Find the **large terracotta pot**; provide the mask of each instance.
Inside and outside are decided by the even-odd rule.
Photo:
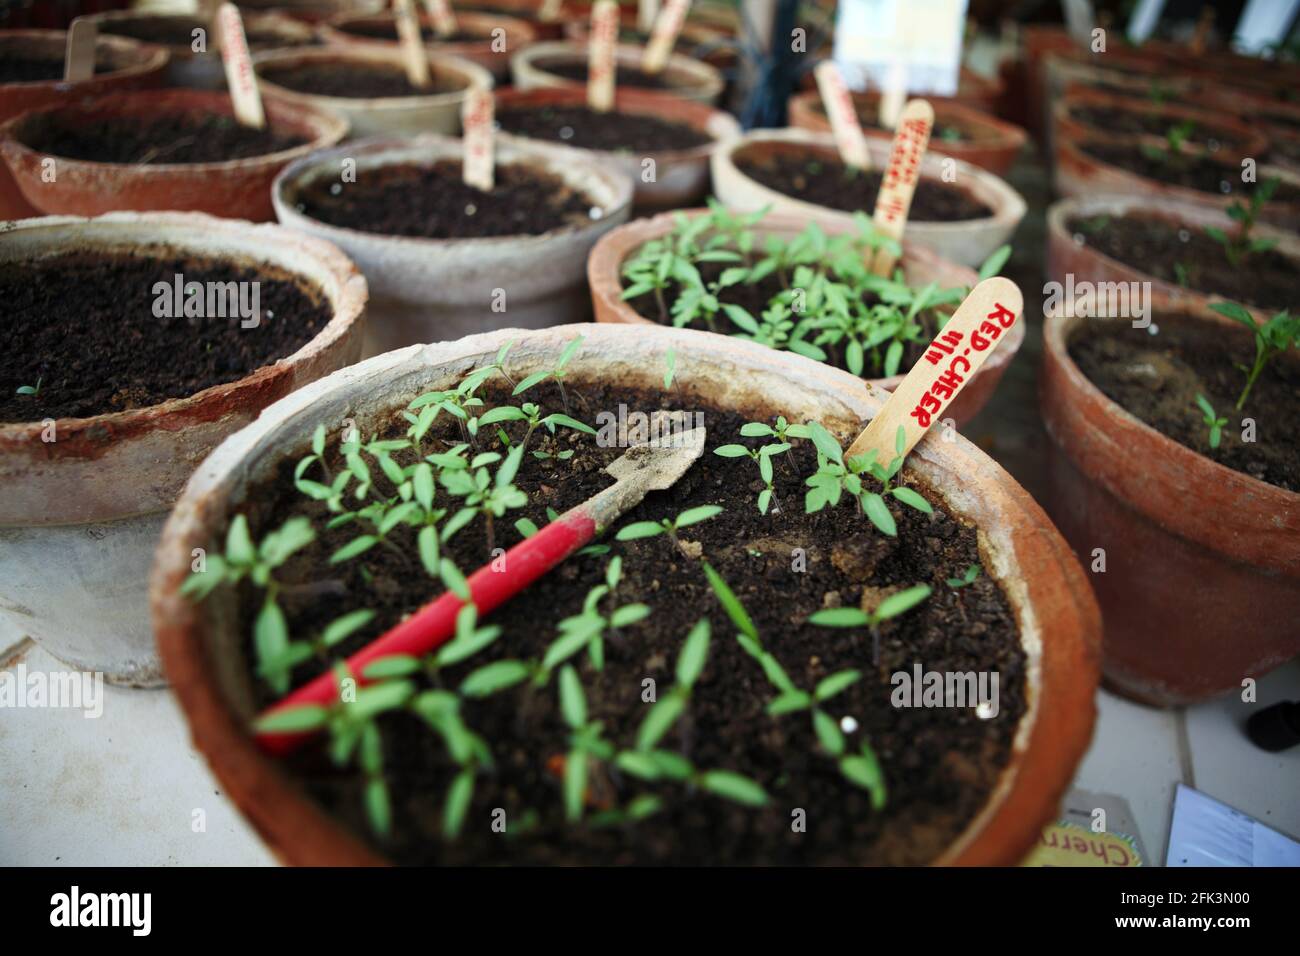
[[[400,51],[374,46],[353,45],[303,50],[283,50],[256,55],[253,60],[263,90],[289,103],[339,114],[348,121],[350,138],[356,139],[379,135],[414,135],[424,132],[458,135],[461,129],[461,111],[471,89],[491,89],[494,79],[489,71],[468,59],[441,53],[428,55],[432,77],[460,84],[459,90],[424,95],[366,98],[327,96],[303,93],[278,84],[264,75],[270,69],[314,65],[380,64],[405,69]]]
[[[929,148],[931,152],[953,157],[983,168],[998,175],[1005,175],[1014,164],[1027,138],[1024,129],[955,102],[934,101],[936,122],[961,129],[967,138],[959,142],[946,142],[932,137]],[[791,98],[789,105],[790,126],[818,133],[830,133],[831,127],[818,91],[806,91]],[[876,92],[852,93],[855,106],[861,111],[874,111],[879,109],[880,95]],[[864,126],[863,131],[868,138],[892,141],[894,133],[890,131]]]
[[[609,325],[573,325],[541,331],[508,330],[385,354],[331,376],[276,405],[214,453],[198,470],[172,514],[157,552],[150,592],[160,653],[195,742],[227,793],[274,852],[291,865],[380,863],[375,855],[322,811],[280,767],[256,747],[247,727],[254,715],[251,680],[242,649],[245,634],[231,624],[234,596],[221,590],[199,605],[176,593],[190,570],[190,549],[211,546],[247,491],[308,445],[317,423],[352,417],[366,430],[421,392],[449,386],[477,363],[492,361],[501,345],[511,340],[510,368],[522,376],[552,364],[576,334],[586,339],[567,367],[571,380],[616,379],[621,386],[660,391],[666,353],[673,350],[680,380],[702,382],[708,399],[726,408],[779,410],[793,419],[814,418],[848,437],[880,409],[883,395],[846,372],[752,343],[687,330]],[[1092,735],[1101,623],[1083,571],[1037,504],[992,460],[966,440],[944,441],[932,435],[909,457],[909,470],[957,515],[979,527],[985,566],[1010,596],[1026,653],[1027,710],[1014,738],[1012,758],[988,803],[936,863],[969,865],[1016,864],[1055,815]]]
[[[582,14],[567,2],[561,5],[557,14],[553,19],[543,20],[540,16],[544,0],[469,0],[469,2],[454,4],[457,15],[462,11],[469,13],[484,13],[509,16],[527,22],[533,30],[538,41],[558,40],[563,37],[566,24]]]
[[[537,44],[515,54],[510,61],[514,85],[523,90],[558,86],[585,89],[585,85],[547,71],[550,65],[562,63],[587,62],[586,45],[558,42]],[[721,72],[708,64],[677,54],[671,54],[662,73],[665,83],[671,88],[657,92],[668,92],[686,99],[709,105],[717,103],[725,84]],[[638,68],[644,51],[642,47],[620,44],[615,49],[616,68]]]
[[[700,202],[708,192],[710,155],[721,145],[740,136],[740,126],[730,114],[675,96],[626,87],[616,89],[615,110],[624,114],[652,116],[663,120],[686,125],[712,138],[713,142],[687,149],[657,151],[641,154],[619,151],[583,150],[611,166],[621,168],[635,186],[634,203],[639,212],[679,207]],[[507,88],[496,95],[497,111],[513,108],[538,108],[555,105],[581,106],[586,104],[586,90],[576,87],[541,87],[530,90]],[[646,182],[643,163],[647,158],[654,161],[654,179]]]
[[[274,12],[293,17],[306,23],[317,24],[334,17],[345,15],[375,15],[381,13],[388,5],[388,0],[237,0],[237,6],[244,12]]]
[[[115,210],[164,210],[193,211],[256,221],[272,219],[270,186],[277,173],[293,160],[340,141],[347,132],[346,119],[319,108],[263,97],[267,123],[307,138],[308,142],[294,148],[261,156],[215,163],[167,164],[111,164],[55,157],[55,181],[45,182],[44,155],[27,144],[32,131],[57,111],[62,119],[102,119],[106,114],[121,117],[153,117],[165,112],[197,112],[234,116],[230,98],[225,92],[171,89],[100,96],[23,114],[0,126],[0,153],[27,200],[46,214],[97,215]]]
[[[682,25],[673,49],[678,54],[704,62],[724,72],[735,68],[740,59],[738,51],[732,40],[733,33],[721,27],[691,20],[688,13],[688,19]],[[564,24],[563,37],[574,42],[587,43],[590,35],[590,15],[570,19]],[[636,36],[624,36],[625,42],[640,44],[648,41],[648,36],[636,29],[636,12],[629,19],[622,20],[621,27],[628,27],[636,31]]]
[[[946,164],[953,164],[954,185],[992,210],[992,215],[981,219],[953,222],[908,222],[904,234],[907,239],[933,249],[943,257],[963,265],[978,266],[1011,236],[1027,210],[1026,202],[1011,186],[991,173],[955,159],[929,154],[922,159],[921,178],[942,183]],[[835,159],[838,155],[832,136],[798,129],[752,131],[715,151],[711,163],[714,191],[719,200],[733,210],[747,212],[769,207],[775,211],[811,219],[828,230],[843,231],[853,227],[853,214],[809,203],[769,189],[744,174],[737,166],[738,159],[760,159],[783,153]],[[868,140],[867,145],[872,168],[885,168],[892,144],[882,140]]]
[[[366,348],[369,355],[414,343],[444,341],[492,328],[552,326],[587,313],[588,301],[583,272],[589,251],[600,236],[628,218],[633,188],[622,170],[576,150],[500,135],[496,139],[496,162],[526,161],[586,192],[601,208],[601,216],[580,228],[569,226],[538,235],[442,240],[382,235],[334,226],[306,216],[296,207],[300,191],[321,177],[337,179],[342,159],[356,159],[358,178],[369,169],[408,163],[431,163],[444,158],[460,159],[464,151],[460,140],[431,135],[421,137],[366,140],[307,156],[285,169],[274,184],[273,197],[279,221],[290,228],[328,240],[341,248],[358,263],[371,288]]]
[[[1105,550],[1105,572],[1091,575],[1105,621],[1105,676],[1115,688],[1140,701],[1165,706],[1190,704],[1242,687],[1243,678],[1258,677],[1300,653],[1300,496],[1216,463],[1167,438],[1110,400],[1082,374],[1066,351],[1070,338],[1085,320],[1060,312],[1047,316],[1041,390],[1043,417],[1053,444],[1049,512],[1082,560],[1093,563],[1097,547]],[[1156,298],[1152,321],[1156,324],[1179,322],[1182,315],[1223,325],[1227,335],[1240,327],[1211,311]]]
[[[118,213],[94,219],[51,217],[15,222],[0,238],[0,259],[11,261],[81,250],[132,252],[153,246],[236,260],[255,268],[280,268],[301,278],[329,302],[333,318],[308,344],[238,380],[148,407],[84,418],[55,420],[54,442],[41,440],[47,423],[0,424],[0,614],[7,624],[77,669],[103,672],[109,681],[149,687],[162,681],[147,613],[146,581],[148,562],[168,510],[196,464],[223,439],[249,422],[266,406],[299,387],[360,357],[360,318],[366,297],[366,284],[354,266],[332,245],[275,227],[195,215]]]
[[[990,115],[995,114],[1004,93],[1003,81],[999,78],[985,75],[964,66],[960,68],[957,93],[951,97],[917,92],[910,95],[925,98],[932,103],[946,103],[955,102]],[[817,86],[813,72],[809,71],[802,75],[799,82],[800,89],[807,91],[817,90]]]
[[[444,42],[431,40],[426,44],[430,52],[450,54],[468,59],[487,69],[499,83],[509,78],[511,58],[535,43],[537,34],[528,23],[517,18],[475,13],[462,13],[457,16],[458,29],[473,35],[474,39]],[[365,36],[348,32],[349,26],[394,26],[395,21],[392,13],[374,16],[343,15],[330,20],[321,26],[322,34],[331,45],[350,46],[376,46],[393,50],[400,50],[399,41]],[[421,27],[430,28],[432,23],[426,14],[420,16]]]
[[[24,111],[71,99],[75,96],[114,91],[151,88],[160,84],[170,56],[165,49],[120,38],[100,36],[96,42],[96,56],[106,55],[112,58],[117,68],[107,73],[97,73],[87,80],[73,84],[57,81],[0,84],[0,121],[4,121]],[[53,30],[7,30],[0,33],[0,50],[46,51],[53,57],[62,57],[66,48],[66,32]],[[23,196],[7,168],[0,166],[0,220],[13,220],[40,214]]]

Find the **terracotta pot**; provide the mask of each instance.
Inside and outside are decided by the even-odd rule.
[[[317,24],[334,17],[345,15],[375,15],[381,13],[388,5],[387,0],[238,0],[237,5],[243,13],[253,12],[273,12],[292,17],[306,23]]]
[[[457,14],[457,28],[481,39],[452,42],[432,41],[426,44],[430,52],[450,54],[468,59],[487,69],[499,83],[509,78],[511,58],[536,42],[536,33],[528,23],[516,18],[474,13]],[[396,26],[392,14],[375,16],[347,15],[333,18],[321,26],[322,34],[330,44],[344,46],[376,46],[392,50],[400,50],[399,41],[364,36],[348,32],[348,26]],[[428,15],[420,15],[421,27],[432,27]]]
[[[964,265],[978,266],[1011,236],[1027,210],[1026,202],[1012,187],[991,173],[957,160],[927,153],[921,163],[921,177],[927,180],[942,181],[946,162],[955,164],[955,186],[994,211],[992,215],[981,219],[953,222],[908,222],[904,236],[911,241],[932,248],[942,257]],[[815,221],[828,231],[844,231],[853,227],[853,214],[802,201],[767,188],[739,171],[737,159],[764,158],[781,153],[824,157],[832,160],[838,157],[832,136],[797,129],[753,131],[715,151],[711,163],[714,193],[728,208],[746,213],[766,207]],[[867,140],[871,165],[878,170],[886,165],[892,144],[883,140]]]
[[[275,761],[258,751],[247,729],[253,716],[251,679],[244,661],[244,633],[230,624],[234,596],[221,590],[199,605],[176,593],[190,569],[191,548],[211,546],[248,489],[308,444],[316,423],[354,417],[364,429],[405,404],[413,394],[450,385],[477,363],[492,360],[501,344],[514,339],[510,365],[522,376],[553,362],[576,333],[586,340],[567,368],[577,380],[617,378],[621,385],[659,392],[666,353],[674,350],[679,378],[705,383],[709,399],[725,408],[778,410],[792,419],[815,418],[848,436],[879,410],[883,396],[846,372],[748,342],[686,330],[609,325],[571,326],[532,332],[510,330],[385,354],[323,380],[275,406],[215,452],[198,471],[172,514],[157,553],[151,584],[152,613],[166,672],[190,726],[191,736],[227,793],[278,857],[290,864],[362,864],[382,861],[317,806]],[[909,470],[961,518],[979,527],[985,566],[1010,596],[1025,649],[1029,708],[1015,735],[1011,760],[987,805],[936,862],[969,865],[1016,864],[1053,818],[1092,735],[1101,623],[1084,574],[1040,508],[997,464],[964,438],[949,442],[930,437],[909,457]]]
[[[635,220],[610,232],[597,243],[588,261],[587,274],[596,322],[659,326],[656,322],[640,315],[623,299],[622,266],[645,243],[671,233],[681,211]],[[1023,321],[1015,326],[949,408],[948,415],[958,427],[973,418],[992,395],[1024,339],[1024,325]],[[929,249],[906,242],[901,263],[908,284],[919,288],[933,282],[942,287],[974,287],[978,278],[974,271],[941,258]],[[768,214],[755,230],[761,239],[771,235],[788,240],[806,229],[806,220],[788,215]],[[873,387],[891,391],[904,379],[901,375],[867,380]],[[703,209],[684,211],[690,217],[706,214]]]
[[[1225,209],[1240,197],[1210,193],[1157,181],[1101,161],[1085,153],[1082,148],[1092,142],[1115,141],[1102,136],[1077,140],[1063,140],[1055,144],[1055,186],[1060,196],[1068,198],[1089,196],[1101,193],[1139,197],[1166,198]],[[1260,220],[1286,227],[1300,220],[1300,202],[1280,202],[1276,197],[1263,207]],[[1257,181],[1262,182],[1274,176],[1293,186],[1300,187],[1300,176],[1282,168],[1262,164],[1257,167]],[[1241,176],[1241,167],[1237,159],[1215,159],[1223,167],[1225,182]]]
[[[730,114],[679,97],[627,87],[616,89],[615,110],[628,115],[644,115],[686,125],[713,138],[713,142],[693,148],[634,154],[624,151],[581,150],[620,170],[634,183],[634,203],[638,211],[672,208],[698,203],[707,194],[709,183],[709,158],[717,147],[740,136],[740,126]],[[496,95],[496,109],[500,111],[510,108],[537,108],[556,105],[581,106],[586,105],[586,90],[576,87],[542,87],[531,90],[507,89]],[[643,161],[648,158],[654,161],[655,179],[650,182],[643,181]]]
[[[541,20],[540,15],[544,0],[470,0],[470,2],[455,4],[454,8],[458,16],[462,10],[467,13],[482,13],[509,16],[527,22],[534,32],[537,41],[560,40],[564,34],[565,24],[579,15],[578,11],[567,3],[561,5],[557,16],[550,20]]]
[[[1026,82],[1025,99],[1027,127],[1040,139],[1044,131],[1043,120],[1048,99],[1047,57],[1053,53],[1072,50],[1078,45],[1063,26],[1053,24],[1026,24],[1019,27]]]
[[[541,43],[517,53],[510,59],[514,84],[520,89],[529,90],[541,87],[567,87],[585,89],[585,85],[548,72],[548,66],[560,63],[586,62],[588,49],[583,45],[572,43]],[[689,100],[709,105],[717,103],[725,85],[721,73],[714,67],[678,54],[671,54],[661,76],[672,89],[651,92],[668,92]],[[616,68],[640,67],[643,47],[620,44],[615,47]]]
[[[934,106],[937,123],[960,129],[966,138],[959,142],[946,142],[932,137],[928,151],[953,157],[983,168],[998,175],[1005,175],[1014,164],[1027,138],[1026,133],[1021,128],[953,102],[935,101]],[[818,91],[806,91],[791,98],[789,105],[790,126],[818,133],[829,133],[831,129]],[[851,94],[858,112],[874,116],[879,107],[880,97],[876,92]],[[869,138],[892,142],[893,132],[864,125],[863,132]]]
[[[1197,232],[1210,225],[1229,232],[1238,226],[1221,208],[1210,204],[1158,197],[1134,197],[1102,194],[1059,201],[1050,207],[1047,214],[1048,249],[1047,256],[1047,277],[1064,285],[1066,274],[1073,274],[1075,282],[1149,282],[1153,291],[1175,303],[1203,307],[1214,301],[1223,301],[1225,296],[1189,289],[1160,279],[1130,264],[1113,259],[1088,244],[1077,242],[1067,227],[1069,220],[1103,215],[1118,218],[1133,215],[1161,220],[1175,227],[1184,226]],[[1277,241],[1276,251],[1293,258],[1300,266],[1300,235],[1258,224],[1252,234]],[[1256,313],[1266,319],[1277,310],[1255,309]]]
[[[700,22],[692,22],[689,18],[682,26],[672,52],[709,64],[724,72],[735,68],[740,59],[738,49],[732,41],[733,34],[723,28]],[[590,14],[570,19],[564,24],[563,39],[583,44],[587,43],[590,35]],[[648,36],[637,29],[636,13],[632,12],[631,19],[625,19],[620,23],[621,29],[632,29],[637,36],[623,41],[633,45],[644,45],[648,40]]]
[[[97,73],[87,80],[73,85],[58,81],[0,84],[0,122],[25,111],[60,102],[78,95],[156,87],[160,84],[170,56],[165,49],[119,38],[100,36],[96,43],[96,56],[106,55],[113,58],[116,69],[107,73]],[[7,49],[17,48],[27,52],[46,51],[53,57],[63,57],[66,46],[66,32],[51,30],[7,30],[0,33],[0,55]],[[39,215],[39,211],[23,197],[7,168],[0,166],[0,220],[12,220]]]
[[[1078,554],[1091,563],[1096,547],[1105,549],[1106,572],[1091,575],[1105,621],[1105,676],[1116,689],[1141,701],[1164,706],[1192,704],[1223,692],[1240,691],[1244,677],[1260,677],[1300,651],[1300,496],[1225,467],[1161,435],[1110,400],[1084,376],[1067,353],[1067,343],[1084,319],[1057,314],[1047,316],[1041,390],[1043,416],[1053,444],[1049,511]],[[1200,320],[1224,326],[1224,335],[1235,333],[1236,324],[1207,309],[1156,299],[1152,324]]]
[[[379,135],[414,135],[424,132],[458,135],[461,129],[461,110],[471,88],[492,89],[493,78],[490,72],[470,60],[446,54],[430,54],[429,61],[431,74],[436,78],[457,83],[462,87],[454,91],[422,95],[368,98],[326,96],[297,92],[266,78],[266,71],[275,68],[330,64],[337,66],[373,64],[405,69],[400,51],[378,47],[356,45],[303,50],[282,50],[254,56],[254,62],[263,90],[289,103],[339,114],[348,121],[350,138],[356,139]]]
[[[347,121],[330,111],[263,97],[268,124],[308,138],[308,142],[294,148],[251,158],[213,163],[169,164],[111,164],[55,157],[55,181],[44,182],[43,154],[26,144],[38,125],[58,112],[60,119],[101,119],[106,115],[121,117],[154,117],[164,113],[209,113],[233,117],[231,101],[225,92],[170,89],[89,98],[44,110],[25,113],[0,126],[0,153],[27,200],[47,214],[97,215],[116,210],[182,210],[259,221],[271,219],[270,185],[278,172],[295,159],[340,141],[347,132]]]
[[[327,326],[302,348],[233,382],[144,408],[54,422],[54,441],[42,441],[48,422],[0,425],[0,584],[0,618],[78,670],[100,671],[109,680],[141,687],[162,682],[148,619],[145,587],[148,563],[167,512],[195,465],[228,435],[254,419],[264,407],[306,383],[358,359],[361,350],[360,318],[366,297],[366,284],[354,266],[333,246],[277,227],[218,219],[202,215],[117,213],[93,219],[51,217],[12,223],[0,242],[0,256],[6,261],[83,250],[131,252],[154,247],[233,259],[255,268],[277,267],[300,277],[328,301],[334,314]]]
[[[342,158],[356,159],[358,178],[371,168],[462,157],[461,141],[441,136],[365,140],[304,158],[285,169],[273,186],[273,201],[281,224],[333,242],[355,260],[368,280],[372,297],[368,308],[367,353],[374,354],[414,343],[450,340],[474,332],[503,327],[538,328],[585,315],[589,304],[583,276],[587,254],[601,235],[628,218],[633,186],[622,170],[579,151],[498,134],[496,141],[496,163],[528,162],[588,194],[602,209],[602,217],[580,227],[567,226],[541,235],[442,240],[382,235],[338,227],[308,217],[297,209],[299,191],[322,177],[337,178]]]
[[[992,116],[997,112],[1000,101],[1004,94],[1003,82],[1000,78],[990,77],[963,66],[960,68],[957,94],[949,97],[925,93],[914,93],[913,96],[923,96],[933,104],[942,103],[957,103]],[[811,70],[800,77],[799,88],[804,91],[812,91],[817,89],[815,78]]]

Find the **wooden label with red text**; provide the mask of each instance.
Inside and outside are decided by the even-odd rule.
[[[463,143],[464,150],[463,179],[466,184],[485,191],[491,191],[494,185],[494,147],[493,138],[494,107],[492,91],[478,87],[471,87],[462,107]]]
[[[903,426],[905,438],[902,455],[906,456],[979,370],[1005,333],[1012,328],[1022,312],[1024,298],[1015,283],[1003,277],[992,277],[978,284],[969,294],[886,402],[881,411],[850,446],[846,456],[855,457],[875,452],[875,461],[887,465],[897,454],[896,437],[899,426]]]
[[[643,70],[650,73],[656,73],[662,70],[667,62],[690,7],[690,0],[668,0],[667,4],[661,9],[654,23],[653,31],[643,56],[641,65]]]
[[[98,31],[96,22],[79,17],[72,22],[68,29],[66,46],[64,78],[65,82],[82,82],[91,78],[94,74],[96,42]]]
[[[933,109],[927,100],[917,99],[909,102],[902,111],[889,158],[878,194],[873,218],[877,231],[890,238],[901,241],[912,199],[920,175],[921,163],[927,149],[934,118]],[[897,257],[886,248],[877,249],[871,268],[876,274],[889,275]]]
[[[847,165],[862,169],[868,168],[870,164],[865,136],[862,131],[851,95],[835,62],[826,59],[815,68],[815,79],[825,108],[840,157]]]
[[[611,110],[614,102],[615,80],[615,53],[619,24],[619,8],[616,0],[597,0],[592,9],[590,27],[587,100],[589,107],[597,111],[605,112]]]
[[[412,0],[394,0],[393,7],[400,46],[408,80],[414,87],[423,88],[429,86],[431,79],[427,53],[424,47],[420,25]]]
[[[438,35],[444,37],[450,36],[457,31],[457,23],[449,0],[424,0],[424,6]]]
[[[266,124],[262,101],[252,63],[240,13],[233,3],[226,2],[222,4],[217,13],[217,24],[224,69],[236,119],[243,125],[262,129]]]

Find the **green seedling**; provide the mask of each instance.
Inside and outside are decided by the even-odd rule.
[[[527,447],[534,432],[540,427],[545,427],[551,434],[555,434],[557,427],[564,427],[591,435],[596,435],[595,429],[582,422],[562,413],[553,413],[543,417],[538,405],[531,403],[524,403],[520,406],[498,406],[484,413],[478,420],[478,425],[483,426],[511,421],[522,421],[527,423],[527,429],[518,446],[513,446],[509,439],[503,435],[503,443],[508,447]],[[546,452],[533,451],[534,457],[545,459],[551,457]]]
[[[548,380],[554,380],[558,388],[566,416],[571,412],[564,383],[567,373],[566,368],[568,364],[577,353],[584,340],[584,336],[579,336],[568,343],[553,367],[531,374],[520,381],[514,388],[512,394],[516,396]]]
[[[873,646],[873,663],[877,663],[879,658],[879,633],[880,625],[911,610],[928,598],[932,589],[927,585],[917,585],[891,595],[880,602],[872,612],[850,607],[824,609],[815,613],[807,620],[817,626],[839,628],[868,628],[872,636]]]
[[[946,584],[954,590],[963,588],[973,584],[980,574],[982,570],[980,564],[971,564],[960,577],[951,577],[946,579]]]
[[[906,436],[902,425],[896,433],[896,449],[898,453],[887,467],[874,462],[874,453],[845,460],[839,443],[821,424],[810,423],[811,437],[818,454],[818,470],[805,480],[810,489],[805,495],[805,511],[812,514],[828,506],[835,507],[845,493],[858,503],[860,509],[877,529],[889,536],[897,536],[896,522],[886,503],[886,496],[923,513],[932,513],[932,507],[921,495],[907,487],[894,487],[893,480],[902,468]],[[864,475],[880,483],[880,491],[870,490],[864,483]]]
[[[607,615],[601,612],[601,602],[612,596],[621,580],[622,558],[615,556],[606,567],[605,582],[592,588],[586,596],[581,613],[559,621],[560,636],[548,647],[542,661],[543,670],[549,672],[585,647],[592,665],[597,671],[604,670],[604,637],[607,631],[616,631],[646,619],[652,611],[648,606],[638,603],[625,605],[611,609]]]
[[[1237,268],[1253,253],[1268,251],[1276,246],[1278,240],[1272,239],[1253,238],[1252,233],[1262,208],[1271,198],[1280,184],[1280,178],[1273,177],[1257,185],[1246,204],[1235,200],[1227,209],[1227,215],[1239,225],[1231,235],[1219,227],[1206,226],[1203,232],[1221,245],[1230,266]]]
[[[38,397],[40,393],[43,379],[39,376],[35,385],[24,385],[17,388],[15,394],[34,397]]]
[[[501,457],[495,453],[481,454],[471,461],[471,470],[445,472],[440,479],[445,489],[455,496],[463,499],[463,506],[449,518],[442,532],[444,542],[478,515],[484,516],[487,548],[489,555],[495,550],[495,520],[503,517],[507,510],[520,508],[529,504],[527,495],[513,484],[522,460],[524,446],[520,445],[511,450],[494,475],[490,478],[486,466]]]
[[[1255,358],[1250,368],[1239,366],[1247,377],[1245,386],[1235,405],[1238,412],[1242,409],[1257,379],[1269,362],[1292,347],[1300,349],[1300,316],[1291,316],[1289,311],[1277,312],[1266,322],[1258,322],[1251,313],[1237,303],[1229,302],[1219,302],[1210,305],[1215,311],[1248,327],[1254,336]]]
[[[644,521],[634,522],[621,528],[616,535],[618,541],[627,541],[653,537],[660,535],[667,535],[675,546],[690,558],[690,553],[684,548],[678,534],[681,529],[710,519],[723,512],[724,508],[714,505],[703,505],[681,512],[676,518],[657,521]]]
[[[748,457],[758,465],[760,476],[766,485],[758,494],[757,507],[761,514],[767,514],[775,494],[772,458],[789,450],[792,446],[786,442],[779,442],[752,449],[740,444],[731,444],[720,446],[714,450],[714,454],[726,458]],[[769,426],[761,425],[770,435],[774,432]],[[745,434],[745,429],[756,423],[750,423],[742,428],[742,434]],[[757,434],[751,431],[750,436]]]
[[[609,761],[614,755],[614,746],[602,738],[603,722],[589,720],[585,694],[575,669],[567,664],[559,673],[559,700],[561,713],[570,730],[569,751],[564,760],[563,795],[566,819],[572,822],[579,820],[582,816],[591,761]]]
[[[1227,418],[1217,416],[1209,400],[1202,394],[1198,393],[1196,397],[1196,403],[1201,412],[1204,423],[1208,428],[1208,444],[1211,449],[1216,449],[1220,446],[1222,429],[1227,423]]]
[[[1174,165],[1183,162],[1188,154],[1184,148],[1195,130],[1196,124],[1190,119],[1171,126],[1166,132],[1163,144],[1158,146],[1147,143],[1141,144],[1140,149],[1144,156],[1153,161]]]

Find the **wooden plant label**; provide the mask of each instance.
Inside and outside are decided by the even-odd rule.
[[[94,75],[96,41],[98,33],[97,24],[84,18],[80,17],[72,21],[68,29],[66,46],[64,80],[68,82],[81,82],[89,79]]]
[[[866,140],[860,125],[851,95],[836,64],[830,60],[825,60],[816,67],[815,76],[820,95],[825,108],[840,157],[847,165],[865,170],[870,164]]]
[[[897,455],[907,455],[986,361],[1003,334],[1014,326],[1022,311],[1023,297],[1015,283],[1005,277],[993,277],[980,282],[969,294],[874,418],[848,449],[847,458],[876,452],[875,461],[886,466]],[[900,424],[904,431],[904,444],[900,452],[896,443]]]
[[[553,22],[559,19],[563,0],[543,0],[539,10],[538,17],[541,22]]]
[[[454,13],[448,0],[424,0],[424,6],[431,20],[435,30],[440,37],[447,37],[453,35],[457,29],[457,23]]]
[[[422,88],[429,86],[431,79],[427,53],[424,47],[419,23],[412,0],[394,0],[394,11],[404,65],[409,82],[415,87]]]
[[[236,119],[243,125],[255,128],[264,128],[266,124],[262,101],[251,59],[240,13],[234,3],[226,2],[221,5],[217,13],[217,29],[227,83]]]
[[[464,150],[463,179],[466,184],[485,191],[492,191],[494,184],[494,105],[492,91],[478,87],[471,87],[462,107],[463,143]]]
[[[637,26],[640,31],[647,34],[651,33],[660,10],[659,0],[639,0]]]
[[[613,109],[615,85],[615,54],[619,25],[619,8],[616,0],[599,0],[592,7],[590,28],[587,99],[589,107],[601,113]]]
[[[642,69],[649,73],[659,73],[666,65],[678,35],[686,18],[690,5],[690,0],[667,0],[666,4],[660,11],[655,21],[653,31],[642,58]]]
[[[874,215],[874,223],[878,232],[900,242],[905,229],[909,209],[920,175],[921,162],[926,152],[934,119],[933,107],[926,100],[918,99],[909,102],[902,112],[888,162],[877,197]],[[876,251],[870,270],[879,275],[889,275],[896,261],[896,256],[884,247]]]
[[[880,99],[878,118],[881,128],[888,130],[896,129],[906,97],[906,65],[903,59],[895,57],[890,64],[885,86]]]

